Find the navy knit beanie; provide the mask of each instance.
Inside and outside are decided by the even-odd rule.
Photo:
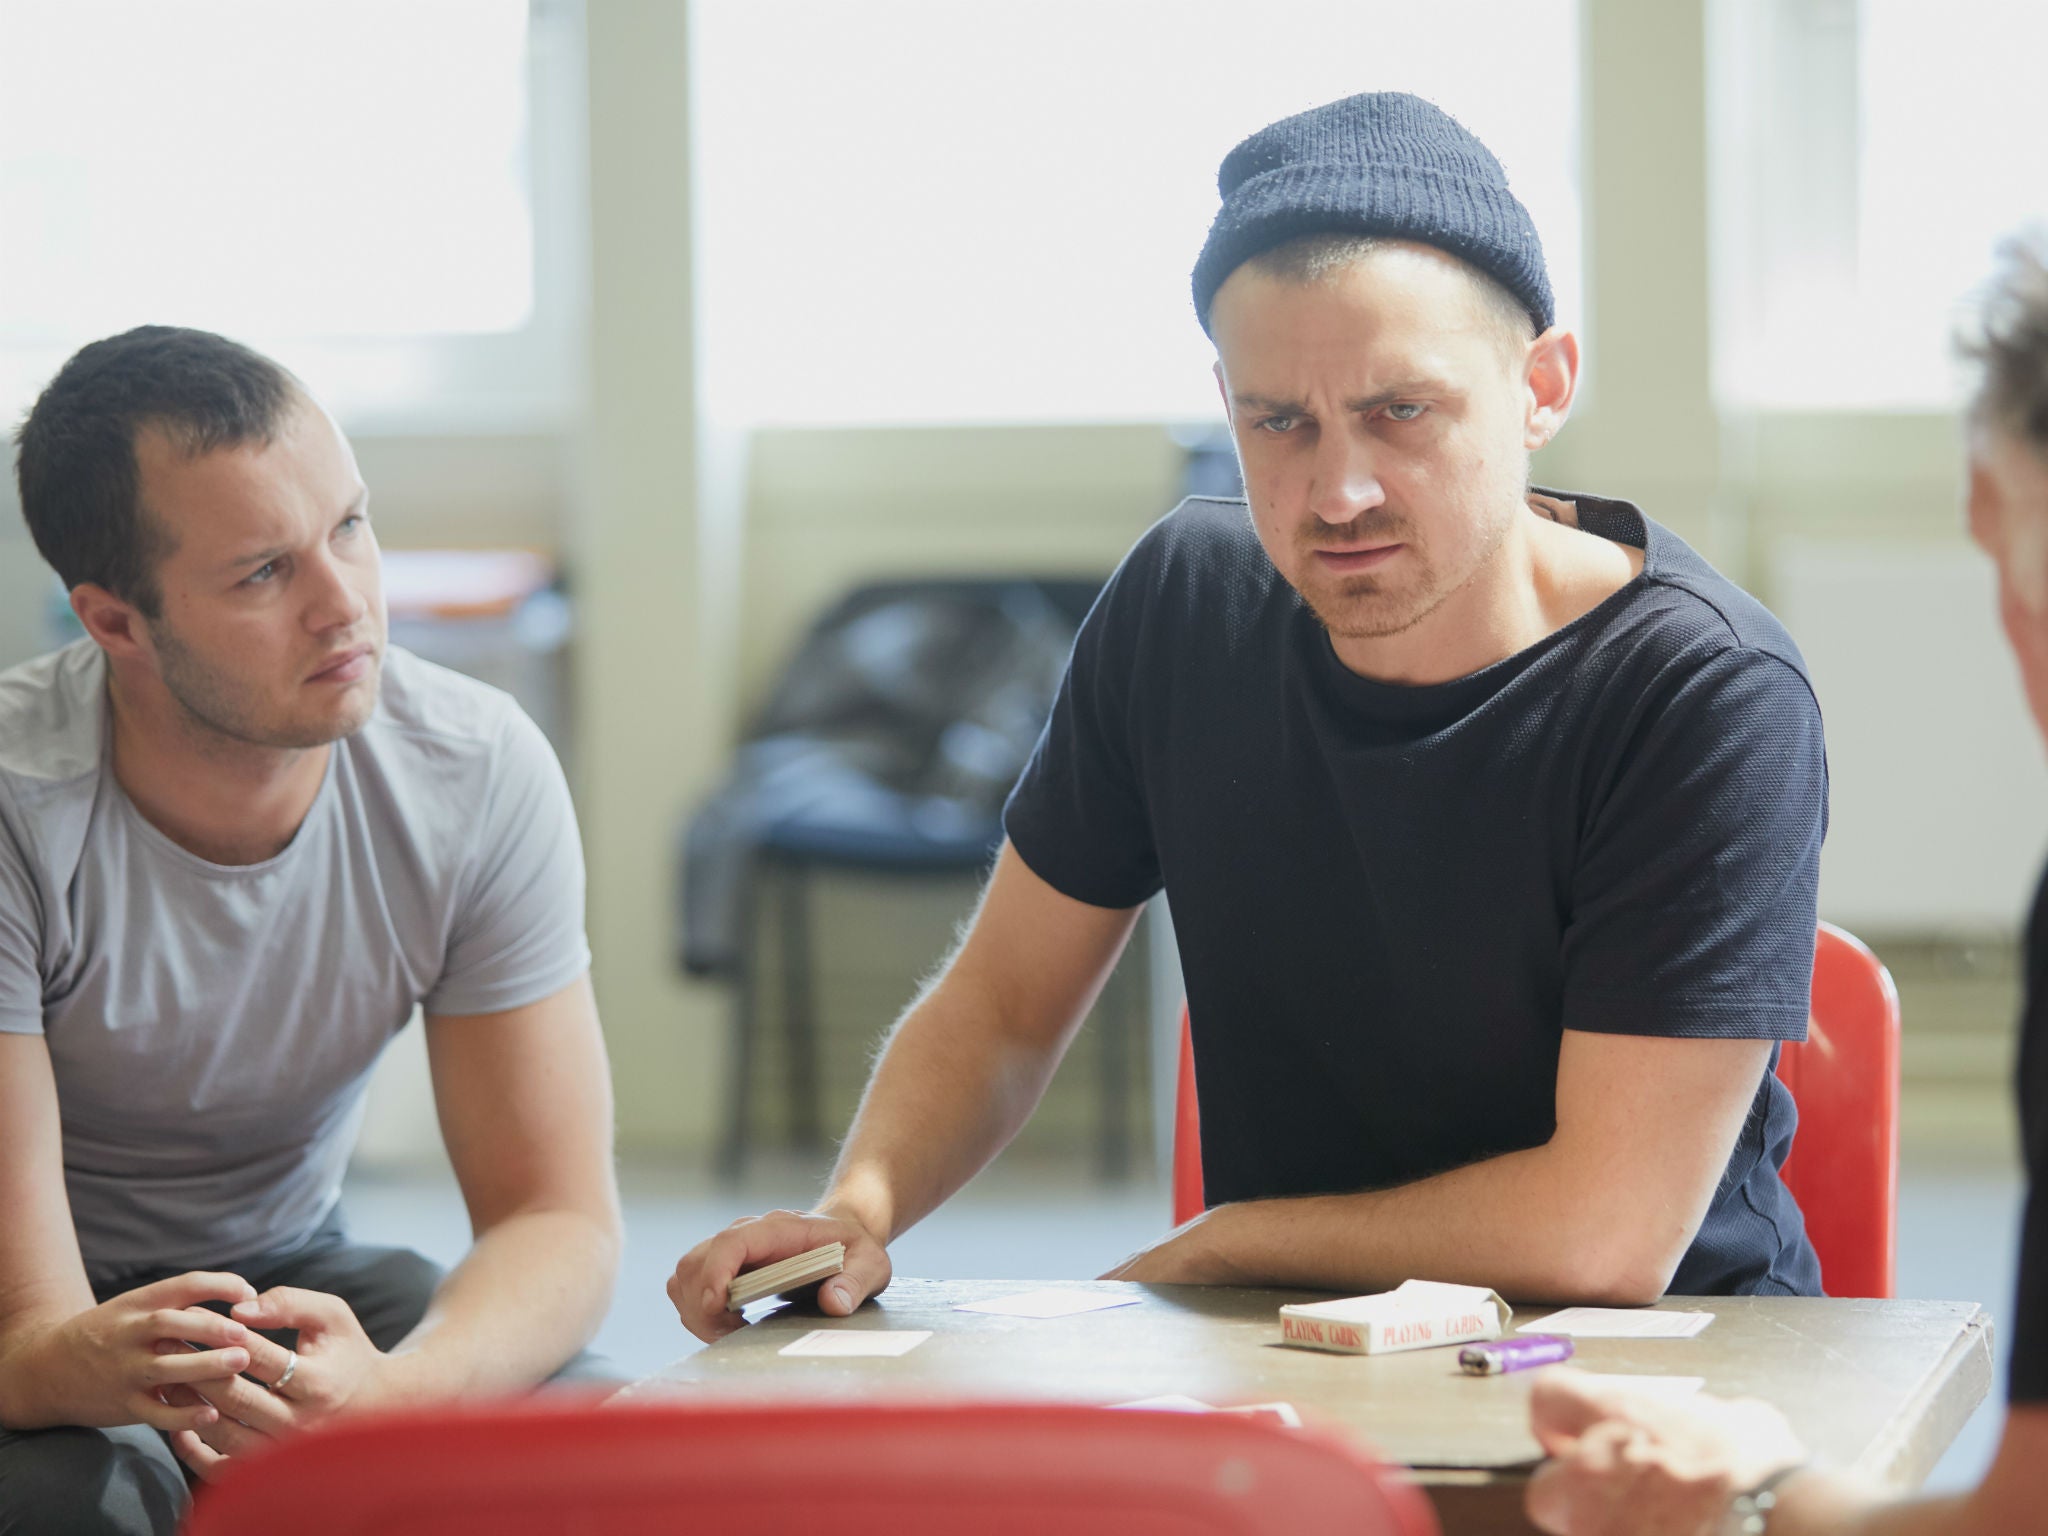
[[[1214,296],[1230,273],[1249,258],[1300,236],[1328,233],[1356,233],[1419,241],[1453,254],[1497,280],[1527,308],[1539,333],[1550,326],[1555,312],[1540,241],[1528,212],[1511,193],[1499,162],[1469,131],[1436,106],[1406,93],[1369,93],[1349,97],[1276,122],[1245,139],[1224,160],[1217,179],[1222,202],[1192,275],[1195,308],[1206,332]]]

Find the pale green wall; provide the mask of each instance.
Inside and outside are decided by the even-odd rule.
[[[1173,504],[1183,453],[1160,426],[1065,426],[816,430],[775,430],[754,435],[748,484],[740,700],[757,702],[786,659],[806,619],[854,582],[885,576],[1011,571],[1106,574],[1141,532]]]
[[[1707,125],[1702,0],[1588,0],[1584,19],[1589,401],[1537,468],[1549,482],[1631,496],[1740,578],[1764,588],[1771,543],[1785,534],[1953,536],[1956,453],[1950,422],[1939,418],[1810,417],[1724,422],[1711,404],[1708,345]],[[722,752],[736,722],[760,698],[812,614],[850,583],[879,574],[971,570],[1105,570],[1175,496],[1180,453],[1162,426],[1068,426],[765,431],[750,442],[742,492],[736,681],[691,727],[705,733],[697,760]],[[621,1063],[650,1084],[622,1102],[622,1131],[630,1141],[702,1148],[710,1138],[723,1060],[722,1015],[714,1001],[685,1010],[648,979],[624,1020],[612,993],[606,1010]],[[895,911],[879,896],[844,971],[838,1004],[863,1036],[884,1025],[894,1004],[878,972],[910,974],[927,963],[944,923]],[[644,181],[685,174],[682,145],[618,144]],[[583,754],[599,762],[638,752],[633,725],[591,720]],[[680,786],[643,776],[634,792],[658,832]],[[585,635],[604,648],[610,605],[584,604]],[[645,896],[646,878],[609,890],[593,916]],[[585,550],[639,537],[632,519],[620,519]],[[674,1021],[660,1037],[638,1010],[674,1006]],[[632,451],[623,426],[607,434],[619,453]],[[611,19],[623,33],[646,22]],[[675,516],[649,501],[645,516]],[[887,958],[892,933],[905,951]],[[670,46],[649,32],[645,49]]]
[[[621,1140],[631,1146],[693,1152],[709,1145],[724,1082],[723,996],[673,980],[668,963],[668,839],[676,817],[714,780],[736,728],[819,606],[850,583],[882,572],[1106,569],[1174,497],[1180,454],[1163,427],[1104,425],[771,431],[756,434],[729,476],[714,475],[697,428],[692,343],[688,42],[679,0],[604,0],[588,7],[591,415],[563,436],[372,438],[357,442],[387,540],[408,543],[557,542],[569,562],[578,603],[579,801],[589,854],[598,986],[619,1083]],[[1701,0],[1588,0],[1584,23],[1590,398],[1537,468],[1547,482],[1631,496],[1768,598],[1768,551],[1782,536],[1959,538],[1953,505],[1960,474],[1953,423],[1943,417],[1800,416],[1722,420],[1708,389],[1707,150]],[[869,904],[838,1006],[868,1034],[892,1011],[888,973],[914,973],[943,939],[944,915],[880,898]],[[42,577],[10,504],[0,514],[0,664],[26,653]]]
[[[715,716],[720,693],[704,661],[717,650],[698,619],[720,608],[703,597],[732,578],[705,557],[695,379],[689,156],[689,78],[685,7],[670,0],[605,0],[587,8],[590,277],[589,415],[578,443],[580,475],[568,541],[577,607],[578,801],[590,873],[589,916],[597,994],[613,1059],[621,1142],[639,1146],[686,1147],[700,1143],[712,1116],[717,1082],[716,999],[677,983],[670,960],[670,840],[678,815],[706,789],[727,747]]]
[[[1586,216],[1587,371],[1589,391],[1585,406],[1538,467],[1539,475],[1580,488],[1627,496],[1717,560],[1727,561],[1735,538],[1716,502],[1716,425],[1709,398],[1706,113],[1701,0],[1664,0],[1651,6],[1624,0],[1585,0],[1582,41],[1582,182]]]
[[[1824,414],[1734,418],[1717,409],[1711,391],[1708,122],[1703,0],[1586,0],[1583,19],[1588,395],[1571,425],[1535,466],[1542,482],[1630,497],[1769,601],[1772,551],[1786,537],[1958,539],[1959,442],[1949,416]],[[876,574],[959,569],[1106,568],[1175,495],[1180,455],[1163,428],[1037,425],[1011,428],[771,431],[755,437],[747,476],[737,712],[759,701],[811,614],[848,584]],[[892,1005],[884,975],[916,968],[923,951],[888,959],[888,920],[868,910],[841,966],[843,1007],[882,1025]],[[929,923],[900,927],[904,946],[935,943]]]

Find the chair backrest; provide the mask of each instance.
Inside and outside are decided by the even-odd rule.
[[[1785,1182],[1801,1206],[1820,1263],[1824,1288],[1830,1296],[1887,1298],[1894,1295],[1900,1080],[1900,1003],[1891,976],[1873,952],[1846,931],[1822,923],[1817,936],[1808,1040],[1783,1046],[1777,1071],[1798,1107],[1798,1132],[1783,1171]]]
[[[1177,1076],[1172,1177],[1173,1220],[1176,1227],[1200,1214],[1206,1207],[1200,1140],[1200,1120],[1189,1012],[1184,1004]]]
[[[252,1458],[200,1492],[186,1536],[414,1536],[474,1529],[504,1536],[651,1536],[725,1530],[750,1536],[921,1536],[970,1531],[984,1536],[1276,1536],[1438,1536],[1437,1519],[1421,1490],[1329,1435],[1222,1416],[1064,1405],[633,1403],[614,1408],[534,1402],[341,1421]]]
[[[1842,929],[1823,922],[1817,932],[1808,1040],[1783,1046],[1777,1071],[1799,1109],[1799,1127],[1783,1178],[1802,1208],[1829,1296],[1891,1297],[1895,1278],[1901,1011],[1891,976],[1871,950]],[[1198,1110],[1191,1040],[1185,1008],[1174,1126],[1173,1211],[1176,1226],[1204,1209]]]

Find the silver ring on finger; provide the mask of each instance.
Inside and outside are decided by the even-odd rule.
[[[299,1362],[299,1357],[295,1351],[287,1350],[288,1359],[286,1367],[276,1382],[269,1384],[269,1390],[280,1394],[293,1378]]]

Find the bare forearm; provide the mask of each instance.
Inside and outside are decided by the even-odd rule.
[[[1411,1277],[1489,1285],[1515,1300],[1639,1304],[1660,1296],[1705,1217],[1766,1068],[1769,1042],[1602,1034],[1565,1029],[1558,1059],[1554,1134],[1541,1146],[1507,1153],[1387,1190],[1227,1206],[1167,1242],[1212,1262],[1206,1280],[1292,1284],[1350,1290],[1378,1289]],[[1134,1279],[1164,1279],[1158,1267],[1140,1265]]]
[[[1764,1521],[1771,1536],[1997,1536],[2039,1529],[2041,1510],[2048,1507],[2048,1404],[2015,1404],[2008,1414],[1999,1452],[1980,1485],[1964,1495],[1902,1502],[1893,1491],[1831,1468],[1800,1467],[1806,1453],[1785,1414],[1764,1401],[1701,1396],[1681,1404],[1638,1396],[1568,1367],[1540,1372],[1530,1387],[1531,1430],[1550,1458],[1529,1481],[1524,1506],[1535,1528],[1560,1536],[1671,1536],[1724,1529],[1738,1493],[1769,1480],[1776,1502]]]
[[[2040,1516],[2043,1489],[2037,1467],[2024,1466],[2008,1447],[1980,1486],[1967,1493],[1936,1498],[1899,1500],[1858,1481],[1826,1471],[1808,1472],[1787,1481],[1768,1525],[1772,1536],[2000,1536],[2029,1528]]]
[[[32,1429],[70,1422],[64,1401],[64,1383],[51,1379],[51,1373],[43,1367],[40,1346],[75,1312],[42,1309],[11,1314],[0,1328],[0,1429]]]
[[[390,1398],[400,1401],[425,1401],[452,1396],[518,1390],[546,1378],[592,1338],[609,1304],[618,1266],[620,1237],[617,1220],[569,1209],[515,1214],[489,1228],[439,1287],[422,1322],[392,1350],[388,1365]]]
[[[1216,1283],[1289,1285],[1359,1291],[1384,1289],[1412,1277],[1487,1285],[1516,1300],[1641,1303],[1662,1294],[1672,1256],[1682,1251],[1703,1212],[1627,1209],[1562,1151],[1553,1146],[1510,1153],[1385,1191],[1251,1202],[1216,1209],[1194,1234],[1200,1251],[1214,1256]]]
[[[1817,1472],[1790,1484],[1768,1524],[1773,1536],[1893,1536],[1992,1536],[1993,1528],[1969,1520],[1969,1498],[1961,1496],[1903,1502],[1886,1501],[1866,1487]]]
[[[943,980],[904,1015],[871,1079],[821,1208],[850,1216],[885,1244],[921,1219],[979,1172],[1014,1136],[1041,1097],[1072,1032],[1072,1025],[1050,1042],[1007,1033],[1000,1024],[999,1001],[957,973]]]

